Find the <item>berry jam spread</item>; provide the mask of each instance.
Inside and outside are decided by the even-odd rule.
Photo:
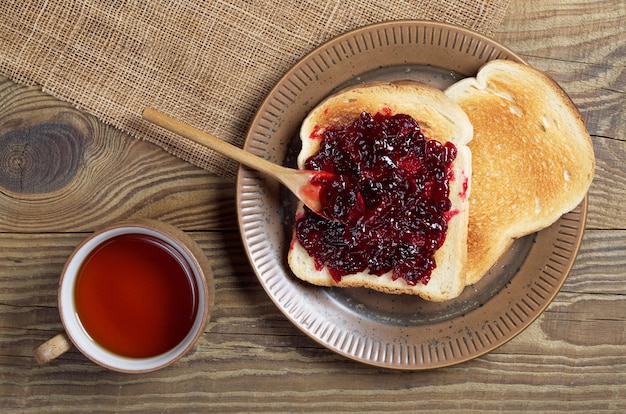
[[[310,179],[310,183],[319,186],[318,193],[320,204],[320,212],[324,217],[350,225],[354,225],[364,212],[364,202],[362,196],[349,178],[342,175],[327,174],[327,175],[320,174]]]
[[[299,242],[314,259],[317,270],[326,266],[334,280],[339,282],[343,276],[365,271],[379,276],[392,270],[392,279],[402,278],[410,285],[427,284],[435,266],[434,253],[444,243],[450,216],[449,181],[453,177],[451,166],[457,154],[457,148],[451,143],[442,144],[425,138],[416,120],[407,115],[371,114],[365,112],[353,123],[345,127],[329,128],[318,136],[321,140],[319,152],[308,159],[305,164],[306,169],[333,173],[344,177],[362,198],[364,211],[351,223],[326,220],[305,207],[304,213],[296,217],[296,234]],[[330,192],[322,202],[332,205],[334,193]]]

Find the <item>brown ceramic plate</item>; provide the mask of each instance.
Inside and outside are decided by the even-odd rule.
[[[251,170],[242,167],[238,173],[238,208],[240,229],[247,254],[263,288],[287,318],[314,340],[339,354],[365,363],[383,367],[412,370],[436,368],[463,362],[484,354],[505,343],[523,330],[546,308],[562,286],[573,264],[581,241],[587,210],[587,200],[547,229],[516,241],[499,263],[476,285],[467,287],[459,298],[445,303],[432,303],[410,296],[387,295],[363,289],[320,288],[296,280],[286,262],[295,207],[294,198],[275,183],[265,180]],[[481,65],[492,59],[506,59],[523,62],[517,55],[490,39],[471,31],[450,25],[424,21],[398,21],[373,25],[344,34],[321,46],[296,64],[277,84],[262,105],[252,123],[245,145],[246,150],[279,164],[294,166],[299,147],[298,128],[308,112],[329,94],[347,85],[374,80],[416,79],[443,88],[463,77],[474,76]]]

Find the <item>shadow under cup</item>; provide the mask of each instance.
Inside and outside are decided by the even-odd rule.
[[[170,365],[189,351],[203,332],[214,298],[211,272],[205,257],[199,247],[182,231],[160,222],[141,221],[115,225],[94,233],[77,247],[68,260],[62,273],[58,295],[59,310],[66,334],[77,349],[94,362],[111,370],[130,373],[139,373],[153,371]]]

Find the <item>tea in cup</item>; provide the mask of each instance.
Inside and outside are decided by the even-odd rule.
[[[87,357],[101,366],[120,372],[149,372],[169,365],[184,355],[195,343],[202,333],[214,302],[214,282],[208,261],[197,244],[183,232],[167,224],[149,220],[144,220],[117,224],[96,232],[80,244],[73,252],[62,271],[58,293],[58,307],[65,331],[34,349],[37,362],[46,363],[70,349],[72,344]]]

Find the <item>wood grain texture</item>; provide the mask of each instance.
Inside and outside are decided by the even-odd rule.
[[[217,411],[273,411],[330,412],[342,410],[384,411],[391,406],[399,410],[423,408],[465,412],[467,402],[478,410],[496,410],[504,406],[515,411],[549,411],[550,406],[557,410],[590,411],[625,407],[623,385],[626,380],[626,362],[624,354],[626,308],[622,305],[625,288],[606,293],[599,289],[580,289],[581,279],[599,279],[601,285],[618,284],[623,275],[606,271],[608,266],[597,266],[594,251],[607,243],[600,231],[589,231],[578,262],[562,292],[544,314],[517,338],[486,356],[462,365],[425,373],[403,373],[370,367],[347,360],[312,342],[285,319],[258,286],[245,261],[225,256],[215,245],[228,246],[232,255],[242,256],[237,233],[192,232],[192,237],[200,244],[213,264],[216,278],[216,305],[212,319],[195,349],[183,360],[171,367],[153,374],[135,376],[112,373],[94,365],[76,351],[72,351],[45,367],[38,367],[29,353],[32,345],[56,333],[61,327],[54,300],[40,292],[53,291],[65,256],[84,235],[80,234],[51,234],[46,239],[59,248],[41,260],[34,275],[23,274],[34,267],[25,264],[32,256],[28,249],[33,245],[29,237],[1,236],[0,244],[13,246],[12,260],[3,254],[2,269],[12,265],[12,275],[3,274],[0,283],[13,292],[1,298],[3,351],[0,360],[3,403],[10,407],[45,411],[51,404],[65,412],[80,412],[87,401],[122,413],[138,409],[159,412],[211,409]],[[31,282],[19,283],[31,288],[20,290],[13,280],[31,278]],[[626,242],[626,232],[611,243],[614,248]],[[377,390],[384,391],[374,399],[370,395]],[[610,316],[603,314],[606,309],[614,310]]]
[[[0,203],[2,210],[0,217],[0,231],[31,231],[35,232],[78,231],[92,231],[113,221],[138,217],[149,217],[163,220],[188,229],[214,229],[235,228],[236,219],[232,185],[201,169],[194,168],[148,143],[131,138],[72,107],[33,88],[20,87],[3,78],[0,84]]]
[[[72,107],[34,90],[0,79],[0,413],[155,412],[418,412],[483,413],[487,412],[598,413],[626,413],[626,213],[626,31],[626,3],[621,0],[587,2],[580,0],[512,0],[505,21],[494,37],[555,78],[580,108],[592,137],[597,159],[596,175],[590,191],[588,221],[578,258],[560,293],[547,309],[529,328],[495,351],[464,364],[427,372],[399,372],[367,366],[332,353],[303,334],[282,315],[260,286],[249,265],[238,232],[234,185],[169,155],[149,143],[132,139]],[[213,266],[216,284],[216,302],[212,317],[197,345],[187,356],[169,368],[146,375],[118,374],[98,367],[74,349],[47,366],[37,366],[30,350],[62,329],[56,305],[58,277],[65,260],[77,244],[93,230],[110,222],[137,217],[161,219],[186,230],[201,246]]]

